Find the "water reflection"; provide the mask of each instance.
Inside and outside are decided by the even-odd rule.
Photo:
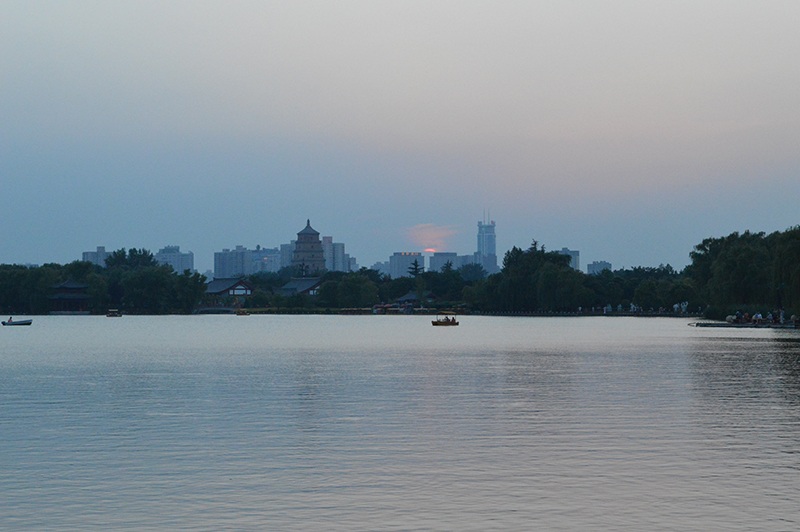
[[[173,320],[170,333],[145,334],[157,324],[153,320],[37,321],[51,327],[47,341],[21,337],[5,347],[9,364],[0,367],[0,508],[0,529],[100,529],[460,530],[515,529],[590,530],[788,529],[798,522],[797,447],[800,425],[800,337],[795,333],[701,331],[678,320],[534,319],[465,318],[459,331],[435,331],[427,320],[319,317]],[[73,332],[77,323],[91,330],[81,337]]]
[[[705,443],[699,448],[701,464],[715,464],[724,483],[739,482],[738,491],[743,483],[749,486],[750,496],[770,498],[796,492],[783,478],[764,483],[765,470],[796,470],[799,466],[796,444],[800,438],[800,372],[800,340],[794,335],[772,334],[768,336],[739,336],[707,338],[695,343],[691,354],[694,402],[691,414]]]

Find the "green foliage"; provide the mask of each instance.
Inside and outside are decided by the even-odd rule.
[[[201,301],[205,293],[205,277],[196,273],[175,274],[170,266],[158,266],[146,250],[131,250],[132,261],[124,250],[118,250],[114,255],[113,268],[102,268],[87,262],[77,261],[62,266],[57,264],[47,264],[37,268],[4,265],[0,265],[0,308],[4,313],[47,314],[52,308],[52,302],[49,298],[54,292],[54,286],[69,280],[87,285],[86,294],[90,296],[88,309],[94,313],[105,313],[109,307],[116,307],[132,313],[192,312]]]
[[[783,306],[794,309],[800,315],[800,226],[796,226],[779,235],[774,238],[773,279],[773,284],[776,294],[776,303],[779,308]]]
[[[396,279],[386,279],[379,287],[379,294],[381,301],[387,303],[392,302],[403,296],[413,289],[414,283],[412,279],[408,277],[400,277]]]
[[[570,279],[573,271],[569,266],[570,257],[553,252],[548,252],[534,240],[527,251],[513,246],[505,255],[501,272],[488,278],[486,282],[487,291],[485,297],[486,310],[509,312],[530,312],[540,310],[560,310],[572,307],[576,301],[586,299],[585,291],[577,287],[581,284],[580,278]]]
[[[473,263],[465,265],[458,269],[458,271],[465,283],[473,283],[484,280],[487,276],[487,273],[481,264]]]
[[[154,258],[152,253],[143,248],[139,249],[133,248],[126,252],[125,247],[112,252],[106,259],[106,268],[110,269],[114,268],[131,269],[136,269],[150,267],[159,267],[158,263]]]
[[[690,254],[691,264],[681,273],[669,266],[641,267],[589,276],[569,267],[570,257],[547,251],[534,240],[527,250],[514,246],[505,254],[501,272],[487,277],[480,264],[471,264],[455,270],[449,262],[439,271],[425,272],[417,260],[409,269],[410,277],[390,278],[365,267],[356,272],[324,272],[317,296],[300,295],[285,297],[276,293],[293,275],[292,269],[286,268],[276,273],[261,273],[248,278],[256,290],[246,303],[250,306],[265,306],[271,301],[273,306],[287,308],[336,307],[369,307],[379,302],[390,303],[411,291],[421,295],[423,305],[455,306],[464,305],[473,310],[488,312],[573,312],[579,308],[626,307],[632,302],[646,311],[663,308],[671,312],[674,304],[687,302],[690,309],[706,308],[708,315],[723,316],[738,309],[751,309],[766,312],[785,306],[787,315],[800,314],[800,230],[800,226],[766,236],[762,233],[733,233],[725,237],[704,239]],[[49,312],[53,286],[70,279],[87,285],[91,311],[100,313],[113,306],[134,313],[192,312],[205,297],[205,277],[188,271],[177,275],[169,266],[159,266],[147,249],[122,249],[111,252],[104,269],[79,260],[65,265],[49,264],[36,268],[0,264],[0,312],[11,314]]]
[[[122,279],[122,286],[124,290],[123,306],[127,312],[150,314],[162,314],[168,311],[174,299],[174,283],[172,278],[173,274],[171,267],[163,266],[159,267],[143,267],[127,272]]]
[[[422,267],[416,258],[408,269],[408,272],[410,276],[415,278],[421,274],[424,270],[424,267]]]
[[[269,306],[270,302],[270,294],[261,290],[254,290],[251,296],[245,299],[244,303],[244,307],[249,308],[264,308]]]
[[[772,309],[786,307],[797,311],[800,306],[800,228],[795,227],[783,232],[777,232],[765,237],[764,233],[735,232],[725,237],[704,239],[690,254],[693,263],[685,269],[686,277],[692,281],[696,297],[706,302],[722,312],[740,307],[758,306]]]
[[[376,285],[365,276],[358,273],[351,273],[343,277],[338,287],[338,301],[340,306],[344,308],[356,308],[371,307],[378,302],[378,290]]]
[[[206,277],[198,273],[192,273],[187,270],[180,275],[174,276],[175,290],[175,298],[173,306],[184,313],[191,313],[202,301],[205,295],[206,285]]]
[[[283,268],[278,272],[260,272],[252,275],[247,279],[254,288],[254,290],[259,290],[267,294],[273,293],[290,281],[294,270],[291,268]]]
[[[331,308],[339,308],[339,282],[335,280],[329,280],[322,283],[318,289],[317,298],[317,304],[322,307]]]
[[[419,275],[415,277],[414,290],[416,297],[419,302],[421,307],[423,307],[427,304],[428,300],[427,293],[427,284],[424,277]]]

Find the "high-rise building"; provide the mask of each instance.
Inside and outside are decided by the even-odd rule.
[[[459,267],[458,262],[458,257],[457,253],[451,252],[434,252],[430,258],[428,271],[441,271],[443,266],[447,263],[450,262],[453,269],[457,269]]]
[[[477,248],[478,261],[489,274],[498,272],[496,248],[495,222],[491,220],[488,224],[480,221],[478,223]]]
[[[280,268],[291,267],[294,254],[296,241],[292,239],[289,244],[280,244]]]
[[[155,254],[154,259],[161,265],[169,264],[175,272],[182,273],[186,270],[194,271],[194,258],[192,252],[182,253],[179,246],[167,246],[159,250],[159,252]]]
[[[394,279],[401,277],[406,277],[410,276],[409,269],[416,260],[420,268],[424,268],[424,256],[419,252],[395,252],[389,259],[389,275]]]
[[[580,267],[579,251],[575,250],[570,250],[565,247],[561,249],[563,250],[558,251],[559,254],[564,255],[570,256],[570,267],[579,271]]]
[[[378,261],[371,266],[371,269],[379,272],[384,275],[390,275],[389,261]]]
[[[277,248],[263,248],[259,245],[255,250],[250,250],[238,244],[235,249],[225,249],[221,252],[214,252],[214,277],[218,279],[223,278],[235,278],[265,272],[277,272],[281,267],[281,251]]]
[[[227,278],[234,278],[241,277],[247,274],[246,270],[246,266],[250,261],[250,250],[238,244],[235,249],[223,249],[223,252],[214,252],[214,277],[218,279]]]
[[[593,261],[587,265],[587,273],[591,275],[596,275],[600,273],[605,270],[612,271],[612,264],[608,262],[604,261]]]
[[[329,271],[344,271],[342,272],[352,271],[350,264],[351,260],[349,255],[345,253],[345,244],[341,243],[333,242],[333,237],[325,235],[322,239],[323,254],[325,259],[325,268]]]
[[[105,267],[105,262],[108,257],[111,253],[107,253],[104,246],[98,246],[95,251],[88,251],[82,253],[82,261],[89,262],[102,267]]]
[[[246,268],[246,274],[252,274],[266,272],[278,272],[281,267],[281,261],[282,257],[281,252],[278,248],[262,248],[259,245],[255,250],[251,252],[251,258],[249,264],[249,269]]]
[[[310,220],[307,220],[307,224],[305,228],[297,233],[297,239],[292,260],[292,267],[302,268],[303,276],[310,275],[312,276],[322,272],[325,268],[325,259],[323,253],[322,243],[319,237],[320,233],[313,229],[310,225]]]

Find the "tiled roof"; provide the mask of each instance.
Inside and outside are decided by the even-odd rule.
[[[407,294],[397,299],[397,301],[400,302],[417,301],[418,297],[415,291],[409,291]],[[431,298],[433,291],[427,290],[423,292],[426,298]]]
[[[241,278],[224,278],[211,280],[207,285],[206,293],[213,294],[219,294],[227,291],[239,284],[251,290],[253,289],[252,284]]]
[[[319,233],[310,226],[310,219],[308,219],[307,222],[307,226],[302,230],[297,234],[310,234],[319,235]]]
[[[281,294],[285,296],[304,293],[309,291],[316,287],[320,284],[320,278],[312,278],[301,278],[293,279],[281,288]]]
[[[88,288],[88,285],[82,284],[77,282],[70,278],[66,281],[60,284],[54,286],[51,288],[58,289],[84,289]]]

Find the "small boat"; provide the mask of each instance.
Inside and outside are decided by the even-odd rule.
[[[32,324],[32,319],[22,320],[17,320],[15,321],[10,317],[8,321],[3,321],[1,322],[3,326],[28,326]]]
[[[457,321],[455,312],[445,312],[447,311],[438,313],[436,319],[432,321],[432,326],[458,326],[459,322]]]
[[[251,313],[244,309],[238,309],[235,313],[235,315],[240,316],[249,316],[250,314]]]
[[[122,313],[117,309],[109,309],[107,315],[106,313],[106,317],[122,317]]]

